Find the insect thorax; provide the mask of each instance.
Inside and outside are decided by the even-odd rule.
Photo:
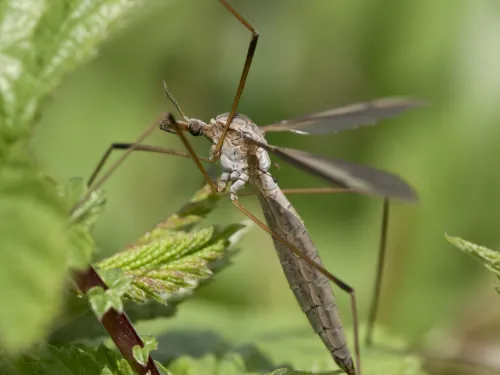
[[[263,173],[266,174],[271,164],[268,152],[251,141],[252,139],[262,143],[267,143],[260,128],[251,120],[247,117],[241,114],[237,114],[233,119],[229,130],[224,141],[221,151],[220,164],[224,172],[230,176],[229,181],[234,182],[239,180],[242,182],[233,185],[235,189],[241,189],[249,178],[253,180]],[[210,121],[210,130],[205,135],[213,142],[212,151],[221,136],[229,114],[225,113],[218,116]]]
[[[246,136],[258,140],[263,139],[263,135],[259,127],[249,118],[243,114],[237,113],[234,117],[231,123],[230,128],[228,135],[232,134],[232,138],[239,138],[242,132]],[[227,122],[228,117],[230,113],[224,113],[217,116],[216,119],[211,121],[219,130],[221,134],[224,127]]]
[[[255,155],[258,151],[259,147],[250,141],[249,138],[264,143],[266,142],[260,128],[249,118],[241,114],[236,114],[231,123],[230,128],[223,143],[221,159],[224,155],[227,162],[229,158],[232,163],[242,162],[251,155]],[[211,128],[210,135],[207,135],[211,140],[214,145],[218,142],[228,118],[228,112],[220,115],[210,121]]]

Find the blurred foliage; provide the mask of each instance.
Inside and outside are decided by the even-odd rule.
[[[25,349],[45,336],[54,317],[60,311],[63,287],[67,281],[69,267],[78,268],[85,267],[94,247],[88,231],[92,221],[92,217],[73,217],[74,223],[68,223],[69,208],[65,198],[72,199],[71,188],[58,190],[58,185],[41,170],[28,145],[29,137],[48,97],[66,74],[94,54],[96,44],[107,37],[109,30],[126,10],[138,1],[97,0],[83,2],[76,0],[54,3],[43,1],[24,0],[20,1],[1,1],[0,6],[0,236],[2,240],[2,250],[0,254],[0,294],[4,302],[0,311],[0,343],[4,352],[14,354]],[[101,204],[92,198],[86,208],[90,211]]]
[[[414,206],[395,205],[390,227],[388,264],[386,268],[380,320],[390,329],[417,341],[434,326],[455,333],[463,339],[498,339],[498,314],[484,315],[500,306],[500,302],[491,299],[492,278],[445,243],[442,233],[451,232],[498,249],[500,240],[496,224],[500,203],[498,175],[490,169],[500,157],[497,97],[500,93],[500,50],[495,49],[500,26],[500,3],[490,0],[456,2],[451,0],[407,2],[392,0],[363,1],[235,0],[231,3],[255,25],[261,36],[239,109],[261,124],[380,96],[405,95],[427,100],[431,106],[373,127],[324,138],[279,134],[269,136],[269,142],[353,160],[399,173],[418,190],[421,202]],[[61,180],[75,175],[88,176],[103,152],[112,141],[132,141],[161,111],[174,110],[163,95],[161,82],[164,78],[187,115],[207,119],[230,109],[250,35],[216,0],[149,1],[131,17],[128,27],[109,41],[95,60],[72,75],[56,93],[37,130],[33,151],[49,172]],[[190,196],[202,179],[190,160],[142,153],[131,157],[106,185],[107,196],[113,198],[95,232],[104,256],[133,241]],[[365,317],[371,293],[382,203],[372,198],[321,195],[316,197],[295,196],[291,198],[306,223],[329,269],[356,289],[362,321]],[[285,282],[269,238],[256,228],[242,245],[244,250],[232,267],[198,297],[242,315],[264,306],[270,315],[277,314],[291,327],[305,320],[300,314],[283,314],[298,308]],[[275,174],[283,188],[319,186],[318,181],[282,164]],[[210,220],[220,223],[240,221],[241,215],[226,203]],[[158,131],[148,142],[182,150],[179,140]],[[345,325],[350,323],[347,297],[339,295]],[[208,145],[202,140],[194,141],[198,153],[208,155]],[[243,201],[257,213],[259,207],[251,197]]]

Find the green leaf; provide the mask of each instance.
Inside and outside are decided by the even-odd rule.
[[[56,374],[73,375],[90,374],[113,375],[136,375],[129,365],[118,352],[102,345],[97,348],[94,348],[82,345],[67,346],[59,347],[49,345],[30,351],[29,355],[24,355],[14,360],[8,361],[4,358],[0,363],[0,369],[8,366],[8,371],[1,371],[2,375],[12,375],[16,374],[23,375],[33,375],[37,374],[42,375]]]
[[[21,163],[10,165],[0,163],[0,238],[2,238],[2,251],[0,251],[0,292],[3,302],[0,311],[0,343],[3,348],[12,353],[22,349],[43,338],[54,315],[60,310],[63,287],[67,279],[68,252],[73,251],[73,246],[67,234],[67,213],[63,203],[58,196],[54,185],[48,180],[38,175],[29,163]]]
[[[93,191],[85,201],[74,210],[72,209],[77,205],[87,192],[86,180],[79,178],[72,178],[64,184],[61,184],[58,188],[59,193],[66,202],[68,210],[71,214],[70,219],[73,225],[81,226],[84,229],[90,231],[101,214],[106,201],[102,190]]]
[[[185,231],[191,229],[215,208],[220,196],[212,193],[208,186],[204,186],[180,209],[173,215],[160,223],[150,232],[137,241],[136,245],[98,263],[98,271],[109,287],[113,282],[113,275],[123,275],[132,279],[132,284],[128,285],[125,297],[133,297],[134,301],[160,300],[162,304],[148,303],[139,305],[130,302],[125,305],[127,314],[132,321],[153,319],[159,316],[165,317],[174,315],[177,305],[190,296],[195,288],[209,281],[215,272],[219,272],[229,264],[229,259],[238,252],[232,247],[242,234],[244,225],[231,225],[224,228],[211,227],[199,230]],[[61,324],[51,336],[50,341],[72,340],[80,338],[95,338],[107,334],[95,319],[93,313],[85,313],[86,306],[83,300],[71,294],[67,300],[66,317],[60,320]],[[104,300],[99,311],[111,305]]]
[[[67,73],[94,54],[96,45],[105,39],[122,15],[140,0],[76,0],[58,1],[36,0],[4,0],[0,6],[0,233],[3,248],[0,254],[0,291],[4,302],[0,314],[0,345],[11,354],[19,351],[44,337],[53,317],[57,315],[61,305],[62,291],[68,275],[68,266],[80,268],[87,264],[94,246],[86,227],[82,222],[68,228],[68,208],[58,194],[55,184],[41,174],[28,149],[28,141],[36,120],[41,113],[42,105]]]
[[[119,297],[118,299],[113,295],[106,292],[103,288],[98,286],[90,289],[87,293],[89,300],[91,308],[100,321],[109,310],[113,308],[119,312],[123,312],[123,303]]]
[[[132,280],[120,270],[114,269],[104,272],[101,276],[108,289],[105,290],[99,286],[91,288],[87,293],[92,310],[97,316],[99,320],[101,319],[104,314],[112,308],[116,310],[117,312],[122,313],[124,309],[123,304],[122,297],[127,291]]]
[[[74,251],[69,252],[69,267],[73,269],[83,269],[89,266],[93,254],[96,248],[95,242],[90,233],[93,226],[99,217],[106,202],[102,190],[93,191],[87,199],[73,211],[75,206],[85,194],[87,190],[86,184],[84,180],[80,178],[73,178],[58,187],[58,191],[60,195],[66,203],[68,212],[71,212],[70,223],[68,230],[69,237],[74,246],[72,248]]]
[[[90,199],[79,211],[72,222],[68,223],[68,213],[75,197],[82,192],[75,180],[59,187],[51,180],[38,174],[28,163],[12,165],[0,165],[0,234],[4,251],[0,251],[0,289],[5,302],[0,310],[0,343],[8,352],[16,352],[43,338],[50,327],[53,317],[58,314],[64,294],[62,292],[68,278],[68,268],[82,268],[88,266],[94,247],[94,241],[88,232],[104,202],[100,192],[91,195]]]
[[[149,338],[142,338],[144,344],[143,348],[138,345],[133,346],[133,355],[137,362],[138,362],[142,365],[145,366],[148,360],[149,354],[150,356],[151,351],[157,350],[158,346],[156,339],[152,337],[147,337]]]
[[[275,370],[268,373],[268,375],[301,375],[312,374],[309,372],[307,372],[290,369],[285,368],[282,368]]]
[[[238,224],[220,228],[215,226],[194,230],[190,229],[199,222],[213,209],[220,198],[217,194],[213,194],[207,185],[197,192],[193,198],[176,213],[156,226],[152,231],[145,234],[133,246],[128,246],[125,250],[99,262],[97,268],[99,272],[117,268],[121,269],[126,275],[131,276],[133,281],[124,296],[138,302],[145,302],[150,299],[166,304],[169,299],[182,299],[191,294],[198,285],[212,276],[214,263],[218,261],[227,260],[228,250],[236,235],[246,226]]]
[[[160,363],[156,361],[154,361],[155,364],[159,371],[161,375],[174,375],[166,368]]]
[[[445,234],[446,239],[451,243],[480,262],[488,269],[494,273],[498,276],[500,276],[500,252],[481,246],[475,244],[462,239],[458,237],[449,236]]]
[[[214,209],[221,198],[221,195],[212,193],[211,187],[207,184],[195,193],[189,202],[182,207],[173,215],[163,222],[157,225],[157,227],[174,231],[183,230],[188,230],[194,227],[198,223],[200,222]]]
[[[318,337],[313,331],[300,311],[293,311],[277,313],[262,310],[239,314],[233,310],[203,302],[190,301],[183,306],[182,314],[173,319],[161,319],[136,324],[136,328],[142,333],[155,335],[159,343],[160,350],[155,354],[156,359],[163,362],[174,361],[181,355],[198,356],[208,354],[220,357],[228,353],[238,353],[244,360],[246,370],[262,373],[285,367],[300,371],[319,373],[338,373],[338,368]],[[427,374],[422,368],[422,359],[416,355],[404,354],[407,344],[404,340],[384,332],[380,327],[376,327],[373,348],[361,347],[361,356],[363,375],[422,375]],[[346,335],[352,355],[352,329],[346,328]],[[360,337],[363,337],[364,329],[360,326]],[[174,372],[173,367],[168,368]]]
[[[127,291],[130,286],[131,280],[132,282],[132,277],[127,275],[120,269],[108,269],[110,270],[105,270],[101,272],[101,276],[104,282],[109,289],[107,290],[112,290],[116,295],[123,296]]]
[[[170,365],[168,367],[170,371],[176,375],[196,375],[200,374],[213,375],[249,374],[254,373],[247,371],[245,363],[242,357],[235,353],[226,353],[223,357],[218,358],[214,355],[207,355],[199,359],[196,359],[188,357],[182,357],[176,360]]]
[[[135,5],[142,3],[142,0],[90,0],[86,1],[74,0],[58,1],[36,0],[5,0],[0,7],[0,83],[0,129],[5,136],[19,138],[23,132],[27,135],[41,109],[41,103],[57,86],[66,74],[95,54],[97,45],[108,37],[110,31],[114,28],[121,17]]]
[[[32,350],[29,355],[24,355],[14,360],[9,361],[5,358],[0,359],[0,370],[2,375],[47,375],[51,374],[72,375],[92,374],[109,375],[134,375],[135,373],[118,352],[103,345],[96,348],[83,345],[65,346],[60,347],[50,345]],[[158,362],[154,361],[162,375],[186,375],[191,374],[222,375],[257,374],[261,373],[249,368],[243,355],[236,353],[226,353],[220,356],[206,355],[201,358],[180,357],[168,365],[168,369]],[[301,372],[282,371],[272,371],[272,374],[301,374]]]
[[[126,275],[131,276],[133,281],[125,296],[139,302],[144,302],[151,298],[166,304],[169,299],[189,295],[200,283],[213,275],[210,264],[225,257],[230,244],[229,237],[241,230],[244,225],[232,225],[221,229],[212,227],[186,232],[180,231],[176,232],[159,227],[139,239],[137,243],[126,250],[98,263],[98,271],[119,268],[124,271]]]

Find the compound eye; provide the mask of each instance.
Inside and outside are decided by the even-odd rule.
[[[197,136],[201,135],[203,129],[203,125],[200,121],[196,120],[194,120],[189,123],[189,131],[193,136]]]

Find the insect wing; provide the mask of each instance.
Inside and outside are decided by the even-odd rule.
[[[355,104],[348,106],[336,108],[290,120],[285,120],[278,123],[265,126],[261,128],[264,132],[291,131],[300,134],[327,134],[374,124],[379,120],[393,117],[409,109],[421,106],[424,103],[408,98],[386,98],[368,102]]]
[[[417,201],[417,195],[413,188],[400,177],[394,174],[373,168],[340,160],[292,149],[284,148],[263,144],[259,142],[252,141],[277,156],[281,159],[298,168],[338,185],[358,191],[371,194],[376,194],[408,201]]]

